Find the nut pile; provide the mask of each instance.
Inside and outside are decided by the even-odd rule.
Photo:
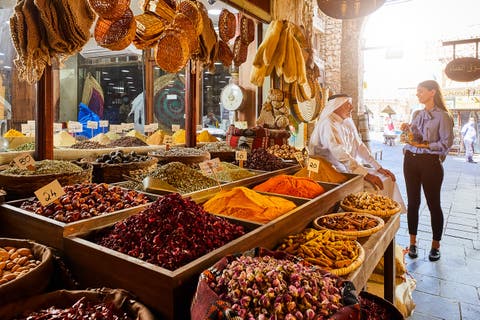
[[[300,151],[293,146],[292,146],[285,144],[281,145],[283,146],[275,145],[271,146],[266,149],[269,153],[274,155],[280,158],[288,160],[292,160],[296,159],[294,154]]]
[[[205,151],[200,149],[194,148],[177,147],[173,147],[168,150],[160,150],[153,153],[157,156],[165,157],[169,157],[200,156],[205,155]]]
[[[148,144],[140,139],[136,137],[129,136],[125,136],[115,140],[108,144],[107,147],[129,147],[144,146],[148,146]]]
[[[244,228],[234,224],[223,218],[205,212],[202,207],[188,198],[184,198],[176,193],[167,195],[157,200],[141,212],[115,224],[112,229],[107,229],[104,234],[96,242],[101,245],[168,269],[174,270],[213,250],[222,246],[245,233]]]
[[[347,213],[340,214],[321,216],[317,221],[318,224],[323,227],[331,230],[346,231],[359,231],[366,230],[374,228],[378,226],[380,222],[370,215],[349,212]]]
[[[199,148],[199,149],[210,152],[231,152],[235,151],[235,149],[231,147],[228,143],[224,142],[210,142],[212,143],[207,143]]]
[[[320,273],[315,267],[298,263],[288,260],[281,260],[268,256],[258,257],[240,256],[228,264],[224,269],[219,271],[219,275],[210,279],[210,287],[218,294],[219,298],[228,302],[241,319],[330,319],[330,316],[343,306],[341,300],[341,280],[335,276]]]
[[[245,167],[250,169],[268,171],[273,171],[281,169],[287,166],[280,158],[274,155],[269,153],[266,149],[258,148],[260,149],[254,149],[249,156],[247,161]]]
[[[98,303],[87,301],[85,297],[82,297],[71,306],[63,309],[53,306],[49,308],[27,314],[20,318],[15,319],[18,320],[36,320],[59,319],[93,319],[116,320],[134,320],[126,312],[117,309],[113,303],[104,302]]]
[[[341,205],[346,207],[369,212],[373,214],[376,212],[390,212],[395,213],[400,211],[400,207],[398,203],[392,199],[383,195],[366,192],[361,192],[349,195],[342,200]]]
[[[4,284],[17,278],[27,273],[39,265],[41,261],[35,259],[32,252],[29,248],[17,248],[10,246],[0,247],[0,285]]]
[[[149,200],[146,195],[133,190],[123,189],[117,186],[113,186],[103,183],[99,184],[91,183],[64,186],[65,195],[61,196],[57,201],[43,207],[38,200],[26,200],[21,204],[21,208],[61,222],[68,223],[90,218],[115,211],[146,204]]]
[[[134,151],[129,152],[131,153],[125,153],[121,150],[117,150],[100,156],[95,159],[95,162],[99,163],[112,164],[128,163],[137,162],[148,161],[149,157],[145,155],[139,155]]]

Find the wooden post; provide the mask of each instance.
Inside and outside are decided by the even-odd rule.
[[[197,71],[196,67],[192,68],[192,64],[197,62],[190,60],[185,69],[186,73],[185,90],[185,115],[186,147],[196,147],[196,104],[197,89],[196,85]]]
[[[53,75],[51,66],[47,66],[44,71],[42,77],[39,81],[37,90],[38,94],[36,109],[35,152],[34,156],[35,160],[53,159],[53,132],[54,110],[53,99],[54,101]]]

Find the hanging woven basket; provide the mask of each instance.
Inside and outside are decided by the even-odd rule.
[[[384,4],[386,0],[317,0],[318,8],[327,15],[334,18],[339,19],[352,19],[362,17],[368,15],[376,10]]]

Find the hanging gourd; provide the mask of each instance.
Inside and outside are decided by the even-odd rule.
[[[376,10],[384,4],[386,0],[317,0],[318,7],[322,12],[331,17],[339,19],[350,19],[362,17],[368,15]]]

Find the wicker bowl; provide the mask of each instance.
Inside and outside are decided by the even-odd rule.
[[[99,18],[96,24],[94,32],[94,38],[99,46],[112,50],[121,50],[130,45],[135,37],[136,25],[135,19],[131,9],[127,9],[120,18],[113,20]]]
[[[130,0],[88,0],[91,7],[101,18],[114,20],[119,18],[123,16],[125,12],[130,6]]]
[[[124,175],[130,176],[132,171],[134,171],[137,173],[140,171],[144,171],[146,172],[156,167],[158,159],[153,157],[149,157],[146,161],[123,163],[113,164],[109,164],[92,162],[93,170],[93,182],[100,183],[102,182],[107,183],[113,183],[123,181],[125,180]]]
[[[198,36],[202,33],[203,29],[203,20],[200,11],[193,1],[188,0],[184,0],[184,1],[179,2],[176,7],[177,12],[181,13],[188,17],[191,21],[195,28],[196,35]]]
[[[232,39],[235,35],[236,29],[236,19],[235,15],[226,9],[222,9],[222,10],[219,16],[218,25],[219,35],[222,40],[226,42],[227,42]]]
[[[333,233],[351,237],[365,237],[370,235],[378,231],[383,228],[384,224],[384,220],[382,218],[365,213],[349,212],[344,212],[340,213],[336,213],[324,215],[317,218],[313,221],[313,224],[316,229],[325,229],[329,230]],[[355,219],[355,217],[366,219],[377,222],[375,226],[370,228],[358,230],[349,230],[335,229],[326,227],[324,221],[327,219],[333,219],[339,222],[341,226],[342,221],[347,224],[351,224],[351,220],[347,219]]]
[[[340,202],[340,206],[344,211],[349,212],[361,212],[368,213],[372,215],[381,217],[386,218],[398,213],[401,211],[401,207],[399,203],[387,197],[380,195],[374,194],[367,192],[360,192],[358,193],[349,195]],[[383,201],[391,201],[393,204],[393,208],[381,209],[366,209],[362,207],[352,204],[351,199],[361,199],[359,200],[373,198],[377,198]]]
[[[333,269],[327,270],[331,273],[335,275],[340,276],[346,275],[358,268],[363,262],[365,259],[365,251],[361,245],[360,243],[356,242],[356,244],[359,250],[359,254],[356,260],[353,261],[349,266],[337,269]]]
[[[185,66],[190,56],[190,45],[189,40],[185,34],[185,33],[172,29],[167,29],[162,34],[155,49],[155,61],[160,68],[169,73],[177,73]]]
[[[217,54],[217,60],[219,60],[224,66],[228,68],[232,64],[233,58],[233,54],[231,50],[226,42],[222,40],[221,39],[218,43],[219,46]]]
[[[0,173],[0,185],[2,185],[7,194],[7,200],[12,200],[34,196],[34,192],[40,188],[56,180],[63,186],[79,183],[88,182],[92,182],[92,172],[93,168],[91,164],[83,163],[78,165],[84,169],[79,172],[36,175],[9,175]]]
[[[15,300],[44,292],[48,287],[53,270],[53,258],[51,249],[45,246],[29,240],[5,238],[0,238],[0,247],[5,247],[26,248],[30,249],[35,259],[41,261],[39,265],[32,269],[27,273],[15,279],[3,284],[0,284],[0,306]]]

